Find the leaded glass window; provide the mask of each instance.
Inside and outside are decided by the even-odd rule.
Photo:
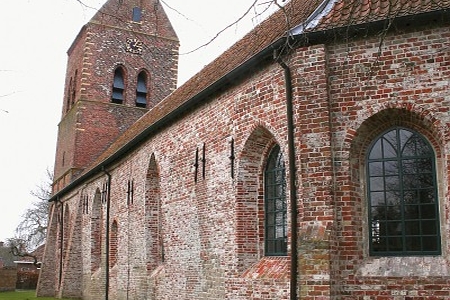
[[[286,193],[285,166],[281,151],[278,145],[271,150],[265,171],[265,223],[265,255],[270,256],[287,255],[287,216]]]
[[[433,255],[440,254],[440,239],[438,201],[436,184],[435,155],[429,142],[417,133],[403,128],[397,127],[386,132],[376,139],[371,146],[368,153],[367,162],[369,210],[369,222],[370,254],[387,256],[402,255]]]

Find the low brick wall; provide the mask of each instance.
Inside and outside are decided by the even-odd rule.
[[[17,269],[15,268],[3,268],[5,269],[0,269],[0,292],[4,291],[8,291],[15,290],[16,286],[17,276]]]
[[[17,274],[17,279],[16,288],[19,289],[36,289],[38,280],[39,274],[37,270],[29,270],[25,271],[18,271]]]

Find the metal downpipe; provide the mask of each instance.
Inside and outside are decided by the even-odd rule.
[[[297,239],[298,234],[297,217],[298,216],[297,209],[296,177],[295,152],[293,110],[292,80],[291,69],[282,60],[274,51],[274,57],[277,62],[284,70],[285,81],[286,99],[287,130],[288,132],[288,153],[289,181],[290,191],[291,227],[291,260],[290,273],[291,271],[290,280],[290,300],[298,300],[297,296],[298,270],[298,262]]]
[[[110,237],[109,239],[110,233],[110,202],[111,180],[111,174],[103,167],[102,166],[102,171],[106,174],[107,178],[107,184],[106,205],[106,246],[105,273],[105,281],[106,279],[105,286],[105,300],[109,300],[109,274],[110,260],[109,256],[110,244]]]
[[[58,198],[55,204],[57,204],[59,202],[61,206],[60,209],[60,215],[59,219],[60,223],[60,239],[59,268],[58,289],[58,293],[60,293],[62,283],[63,269],[63,264],[64,244],[64,206],[62,202]],[[55,209],[56,209],[56,205],[55,205]]]

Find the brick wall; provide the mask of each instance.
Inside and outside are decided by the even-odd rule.
[[[448,27],[386,36],[380,49],[380,39],[374,38],[353,41],[348,44],[338,44],[329,46],[330,94],[332,111],[333,149],[335,164],[335,194],[336,216],[335,245],[338,250],[333,255],[333,276],[336,280],[335,293],[342,299],[444,299],[450,298],[447,256],[448,248],[448,178],[448,144],[449,101],[448,92],[449,88],[450,58],[445,47],[449,37]],[[367,203],[365,193],[365,150],[371,140],[389,127],[401,125],[419,132],[433,145],[438,163],[439,190],[442,231],[442,256],[430,257],[372,257],[368,255]]]
[[[286,60],[293,73],[295,125],[296,188],[299,211],[298,220],[287,219],[299,225],[298,245],[292,245],[289,238],[287,257],[265,257],[263,243],[263,172],[268,153],[275,143],[279,144],[284,158],[288,157],[284,75],[282,69],[277,63],[260,64],[258,69],[228,89],[208,99],[194,109],[180,114],[176,121],[154,133],[141,145],[108,170],[111,175],[110,216],[101,197],[108,176],[100,173],[62,199],[69,211],[68,247],[77,251],[62,261],[78,263],[63,266],[64,278],[59,295],[81,294],[85,299],[104,299],[106,273],[105,226],[107,218],[114,224],[109,293],[112,299],[289,299],[290,257],[292,247],[297,247],[299,256],[298,279],[299,298],[311,300],[336,299],[445,299],[449,297],[448,247],[448,148],[450,58],[448,50],[449,31],[447,27],[387,35],[380,51],[378,38],[355,39],[344,43],[331,43],[296,49]],[[395,124],[418,130],[435,148],[438,164],[443,256],[375,257],[368,254],[367,200],[365,194],[365,152],[371,140],[385,129]],[[57,249],[49,248],[46,255],[59,261]],[[236,161],[229,160],[232,140]],[[82,287],[70,285],[78,276]],[[87,209],[81,209],[84,200],[89,204]],[[197,153],[199,166],[195,167]]]
[[[5,291],[13,291],[16,289],[17,275],[17,269],[15,268],[3,268],[1,269],[0,270],[0,292]]]

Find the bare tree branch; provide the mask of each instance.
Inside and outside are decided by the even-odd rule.
[[[40,262],[38,261],[38,257],[31,252],[28,251],[26,241],[20,239],[14,238],[16,239],[8,239],[7,244],[9,245],[10,251],[14,256],[25,258],[28,257],[33,258],[33,265],[37,267],[40,267]]]
[[[194,49],[181,54],[181,55],[185,55],[190,54],[199,50],[209,45],[230,28],[236,25],[242,21],[245,17],[249,15],[252,10],[253,9],[254,9],[258,1],[259,0],[254,0],[253,2],[247,10],[237,19],[233,22],[229,24],[219,31],[210,39],[205,43],[195,48]],[[168,8],[173,10],[179,14],[184,17],[184,15],[171,7],[163,0],[160,0],[163,4],[167,6]],[[263,11],[267,11],[269,6],[276,2],[276,0],[267,1],[268,5],[268,7]]]
[[[22,216],[22,220],[16,228],[16,242],[22,246],[18,250],[28,249],[26,250],[34,249],[41,245],[45,242],[47,227],[49,204],[48,200],[51,198],[51,185],[53,180],[53,176],[50,170],[46,169],[46,180],[36,187],[36,189],[30,192],[32,196],[36,197],[39,201],[34,202],[30,208],[28,208]]]
[[[79,3],[82,7],[91,9],[96,10],[97,10],[97,9],[86,4],[82,1],[80,0],[74,0]]]
[[[184,18],[185,19],[189,21],[193,22],[195,21],[191,19],[181,12],[175,8],[169,5],[166,1],[162,0],[159,1],[168,8]]]
[[[19,92],[11,92],[11,93],[0,95],[0,98],[5,97],[7,97],[15,94]]]

